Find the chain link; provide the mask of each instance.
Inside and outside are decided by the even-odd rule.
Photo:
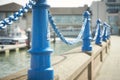
[[[29,3],[28,3],[23,7],[20,9],[18,9],[20,10],[16,12],[12,15],[7,18],[3,19],[5,20],[0,21],[0,29],[3,29],[7,27],[7,25],[11,25],[13,22],[18,20],[19,18],[19,17],[23,16],[23,14],[28,12],[28,10],[32,8],[32,6],[36,4],[37,3],[33,0],[29,0]]]
[[[56,24],[55,24],[51,14],[49,13],[48,15],[49,21],[53,29],[59,38],[65,43],[69,45],[72,45],[79,42],[79,40],[80,42],[85,28],[86,22],[87,24],[87,19],[84,19],[84,23],[83,24],[80,32],[76,39],[75,39],[72,41],[67,41],[65,38],[60,32],[56,26]]]

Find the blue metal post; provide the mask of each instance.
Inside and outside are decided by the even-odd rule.
[[[107,27],[105,22],[103,25],[103,31],[104,29],[103,34],[103,41],[107,42],[105,41],[107,41]]]
[[[100,27],[101,21],[99,18],[97,21],[97,29],[98,29],[96,37],[95,44],[100,45],[102,44],[102,40],[101,31]]]
[[[86,19],[87,19],[87,23],[85,25],[85,29],[83,35],[83,41],[82,50],[83,52],[92,51],[91,40],[91,34],[90,30],[91,32],[90,27],[90,13],[87,11],[85,11],[83,15],[85,20]]]
[[[111,34],[110,30],[111,30],[110,26],[109,25],[107,31],[108,29],[107,33],[108,32],[107,38],[109,39]]]
[[[107,39],[109,39],[111,34],[111,30],[110,32],[111,28],[110,27],[106,22],[107,30]]]
[[[54,72],[52,67],[51,66],[51,61],[50,54],[51,54],[53,50],[50,48],[49,37],[48,22],[48,11],[49,5],[47,5],[47,1],[45,0],[37,0],[36,6],[35,4],[33,7],[33,11],[32,9],[33,15],[33,19],[32,34],[32,42],[31,49],[29,51],[31,55],[31,63],[30,68],[28,72],[28,80],[53,80],[54,76],[53,74]]]

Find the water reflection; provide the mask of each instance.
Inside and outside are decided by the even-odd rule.
[[[53,51],[53,55],[57,55],[62,54],[67,51],[73,48],[81,45],[81,43],[80,43],[73,45],[67,45],[62,42],[56,42],[56,44],[51,44],[51,48],[55,51]]]
[[[8,53],[6,54],[0,54],[0,77],[3,77],[12,73],[15,73],[17,71],[22,70],[20,69],[27,68],[29,66],[29,62],[28,64],[30,57],[30,55],[28,54],[26,54],[26,49],[25,51],[21,51],[18,53],[19,52],[15,53],[17,52],[13,52],[8,55]]]
[[[27,49],[25,49],[20,51],[18,50],[15,52],[8,53],[4,54],[5,53],[0,53],[0,78],[4,77],[8,75],[16,72],[23,69],[28,67],[30,63],[30,54],[27,53]],[[61,42],[57,42],[56,44],[51,44],[51,47],[54,51],[52,55],[55,56],[53,55],[58,55],[63,53],[71,49],[80,45],[80,43],[75,45],[70,45],[70,46],[65,44]]]

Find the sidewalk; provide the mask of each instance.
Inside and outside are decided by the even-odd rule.
[[[111,46],[110,53],[107,57],[101,68],[101,70],[99,71],[95,80],[120,80],[120,36],[112,36],[111,39]]]

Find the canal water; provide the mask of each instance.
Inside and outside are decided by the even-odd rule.
[[[27,51],[27,49],[26,49],[19,51],[15,52],[7,53],[8,54],[0,53],[0,78],[1,78],[14,73],[23,69],[27,68],[30,64],[30,55]],[[73,45],[67,45],[62,42],[58,41],[60,42],[56,42],[56,44],[51,43],[51,48],[54,50],[52,56],[61,54],[69,50],[81,45],[81,43],[80,43]]]

